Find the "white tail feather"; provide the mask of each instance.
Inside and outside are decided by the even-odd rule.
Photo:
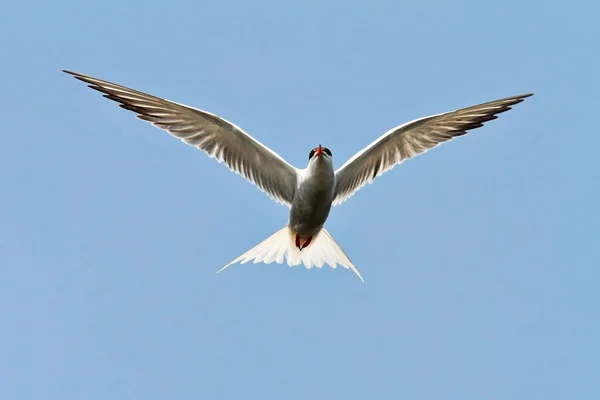
[[[314,266],[320,269],[326,263],[335,269],[338,263],[346,269],[350,269],[364,282],[362,277],[357,269],[328,232],[324,228],[312,238],[310,245],[300,251],[295,245],[295,235],[287,225],[216,272],[219,273],[231,265],[239,262],[243,264],[253,260],[254,263],[263,262],[267,264],[275,262],[281,265],[286,258],[288,266],[296,266],[302,264],[309,270]]]

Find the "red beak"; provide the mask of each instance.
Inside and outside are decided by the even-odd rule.
[[[315,154],[316,157],[322,156],[323,152],[321,145],[319,145]]]

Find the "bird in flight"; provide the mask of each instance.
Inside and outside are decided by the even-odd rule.
[[[334,268],[338,265],[351,270],[364,282],[359,271],[324,227],[332,206],[340,205],[362,187],[398,164],[483,125],[533,94],[518,95],[417,119],[392,128],[352,157],[338,169],[334,170],[331,150],[319,144],[308,152],[308,165],[302,169],[295,168],[276,153],[234,124],[214,114],[86,75],[64,70],[63,71],[84,82],[91,88],[104,93],[104,97],[119,103],[121,107],[136,113],[138,118],[147,121],[186,143],[203,151],[210,157],[222,162],[262,190],[272,199],[290,208],[288,223],[281,229],[222,268],[218,272],[238,262],[245,263],[250,261],[281,264],[285,260],[290,267],[304,264],[305,268],[321,267],[326,263]]]

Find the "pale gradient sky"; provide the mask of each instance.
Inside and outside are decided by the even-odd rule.
[[[0,399],[267,399],[600,399],[599,290],[600,197],[597,124],[600,63],[598,5],[576,0],[557,8],[546,2],[322,2],[191,2],[66,1],[58,3],[10,2],[0,7],[3,140],[0,152],[0,319]],[[420,117],[526,92],[536,94],[479,130],[398,166],[333,211],[326,226],[361,271],[365,284],[347,269],[309,270],[278,265],[234,265],[218,276],[215,271],[287,223],[287,211],[228,169],[148,124],[61,72],[61,68],[82,72],[213,112],[234,122],[296,166],[305,167],[309,150],[320,143],[332,149],[337,167],[392,126]]]

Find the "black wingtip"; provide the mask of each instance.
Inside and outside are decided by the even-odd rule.
[[[514,97],[516,98],[515,104],[514,105],[518,104],[524,101],[525,101],[525,99],[530,97],[533,96],[534,93],[528,93]]]
[[[86,83],[89,83],[88,87],[95,89],[96,88],[89,79],[91,77],[87,77],[86,75],[74,72],[67,70],[62,70],[63,72],[68,74],[72,76],[76,79]]]
[[[512,99],[520,102],[529,97],[533,96],[534,93],[526,93],[522,94],[509,97],[502,100],[508,100]]]
[[[62,72],[66,73],[72,76],[77,79],[84,81],[88,77],[84,74],[79,73],[64,69],[63,68]]]

